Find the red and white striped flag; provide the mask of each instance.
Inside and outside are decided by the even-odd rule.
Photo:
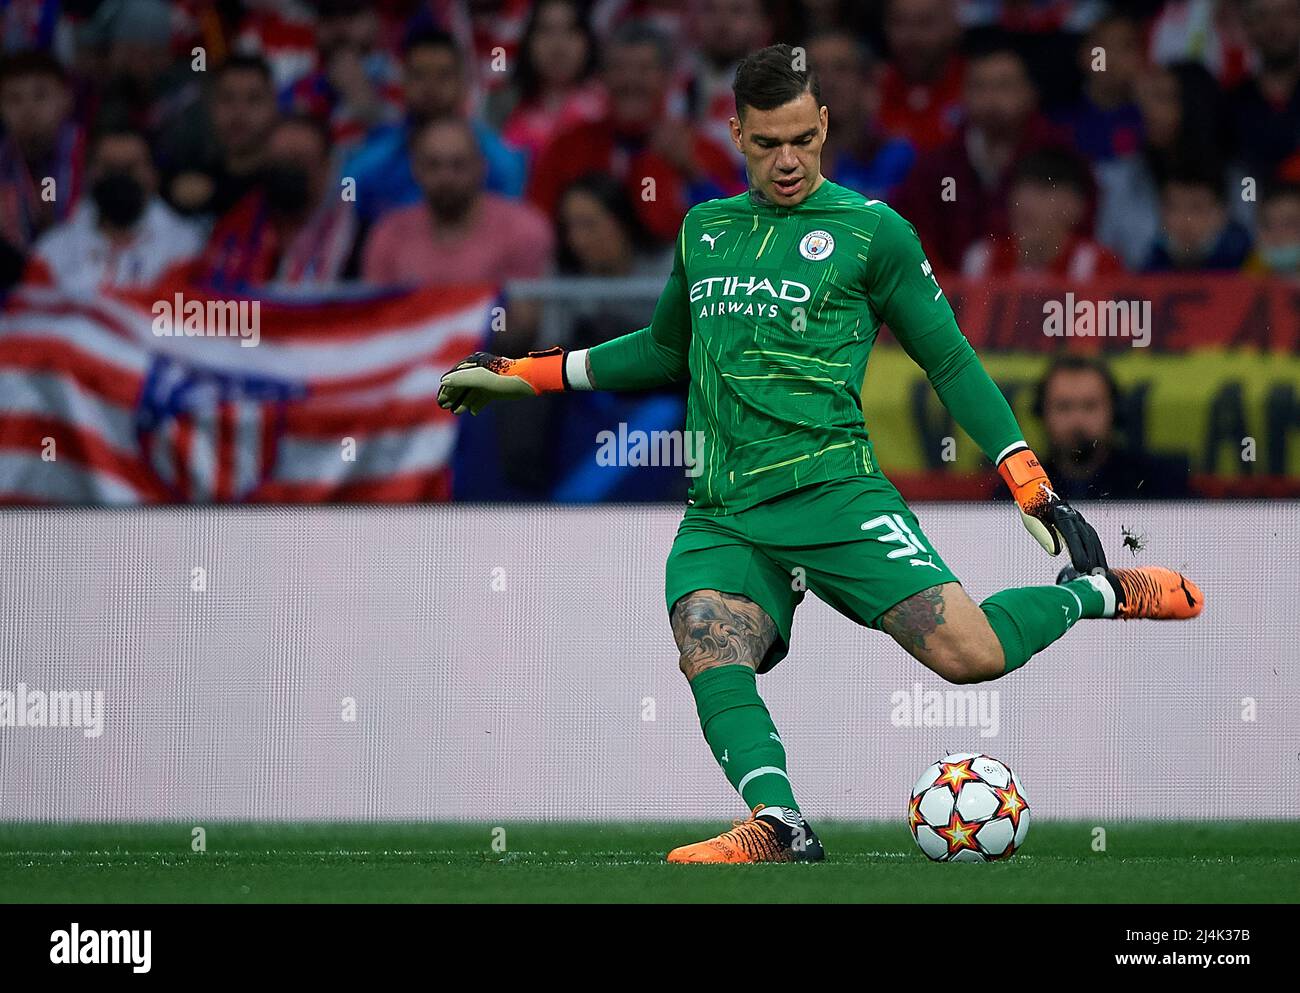
[[[455,418],[435,404],[439,376],[457,360],[483,346],[495,295],[491,288],[431,289],[367,299],[312,299],[241,301],[258,320],[256,337],[211,337],[211,326],[196,318],[193,335],[160,336],[159,306],[202,313],[233,302],[188,287],[142,294],[80,297],[34,287],[14,292],[0,315],[0,504],[79,503],[402,501],[449,499],[450,461],[457,433]]]

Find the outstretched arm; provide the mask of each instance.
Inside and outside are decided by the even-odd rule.
[[[914,228],[897,214],[885,208],[869,248],[869,299],[905,351],[925,372],[937,394],[955,420],[994,464],[1018,502],[1026,528],[1051,556],[1068,547],[1075,567],[1083,573],[1106,567],[1106,558],[1094,530],[1053,491],[1049,480],[1027,443],[1005,397],[990,377],[962,332],[923,252]]]
[[[682,238],[679,234],[673,269],[657,303],[650,325],[593,347],[566,352],[558,347],[520,359],[510,359],[479,352],[468,357],[443,376],[439,394],[439,405],[458,414],[467,411],[477,414],[490,400],[526,396],[561,390],[638,390],[667,384],[686,378],[691,329],[688,294],[685,281]]]

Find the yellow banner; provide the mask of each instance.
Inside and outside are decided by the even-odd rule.
[[[1233,479],[1264,475],[1300,477],[1300,356],[1240,349],[1207,349],[1181,353],[1159,353],[1133,347],[1106,357],[1122,393],[1121,402],[1128,424],[1122,438],[1158,453],[1187,455],[1193,473],[1213,474]],[[863,393],[865,420],[881,464],[887,473],[941,470],[963,473],[989,467],[976,445],[953,422],[920,369],[892,342],[878,345],[871,355]],[[1007,397],[1032,447],[1047,448],[1041,423],[1032,413],[1035,388],[1051,357],[1040,355],[982,352],[979,358]]]

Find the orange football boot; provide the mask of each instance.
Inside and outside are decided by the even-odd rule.
[[[1116,617],[1123,619],[1188,619],[1198,616],[1203,611],[1204,597],[1199,587],[1180,573],[1166,568],[1149,566],[1128,569],[1122,568],[1109,570],[1109,575],[1115,578],[1123,594],[1121,600],[1117,602]]]
[[[1194,618],[1202,612],[1205,597],[1197,585],[1180,573],[1163,567],[1143,566],[1144,567],[1108,569],[1104,574],[1115,594],[1116,608],[1113,616],[1120,619],[1144,619],[1177,620]],[[1073,567],[1065,567],[1057,578],[1058,585],[1082,577]]]
[[[766,807],[761,804],[755,807],[749,819],[734,821],[731,829],[713,838],[674,849],[667,856],[668,863],[735,864],[771,862],[820,861],[824,859],[824,851],[819,840],[797,811],[781,807]]]

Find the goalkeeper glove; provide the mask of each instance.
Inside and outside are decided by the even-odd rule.
[[[544,392],[561,391],[568,388],[564,371],[565,352],[556,347],[542,352],[532,352],[524,359],[512,359],[481,352],[471,354],[442,376],[438,396],[439,406],[458,414],[468,411],[476,416],[491,400],[539,395]]]
[[[1050,555],[1058,555],[1063,547],[1068,548],[1074,568],[1083,575],[1103,572],[1109,567],[1097,533],[1077,511],[1055,493],[1047,476],[1033,452],[1027,448],[1021,448],[1004,457],[998,464],[998,471],[1018,503],[1025,527]]]

